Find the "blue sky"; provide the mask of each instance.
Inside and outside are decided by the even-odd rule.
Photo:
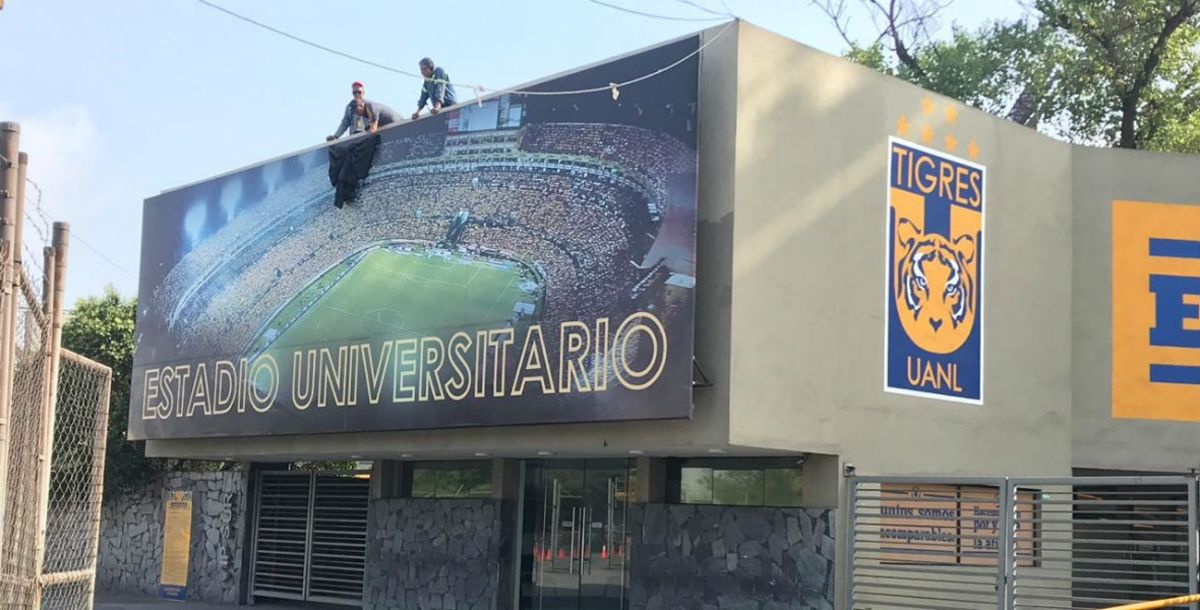
[[[0,119],[22,123],[22,149],[30,153],[29,175],[42,189],[42,208],[50,219],[70,221],[75,235],[67,280],[67,301],[100,293],[108,283],[127,296],[136,294],[142,200],[159,192],[316,144],[337,127],[352,80],[364,80],[369,97],[411,114],[420,82],[316,50],[234,19],[194,0],[7,0],[0,14],[0,40],[7,56],[0,71]],[[628,14],[584,0],[462,0],[438,3],[386,0],[335,2],[312,0],[212,0],[217,4],[307,39],[390,66],[414,72],[418,58],[430,54],[455,80],[498,88],[523,83],[707,27],[717,22],[666,21]],[[735,13],[748,21],[828,52],[840,53],[846,46],[825,14],[805,0],[724,0]],[[943,15],[944,32],[952,22],[967,27],[1022,14],[1018,0],[957,0]],[[605,0],[644,11],[691,18],[711,16],[676,0]],[[861,38],[874,32],[866,13],[851,11],[851,33]],[[25,234],[33,251],[40,253],[37,227],[27,222]],[[720,0],[696,0],[700,4],[721,11]]]

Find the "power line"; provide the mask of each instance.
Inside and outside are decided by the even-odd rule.
[[[395,73],[416,78],[425,79],[422,75],[395,68],[369,60],[335,49],[311,41],[292,34],[223,7],[207,0],[196,0],[197,2],[233,17],[305,45],[361,63]]]
[[[724,0],[721,0],[722,5],[725,9],[725,12],[717,11],[704,6],[693,0],[675,0],[678,2],[690,6],[699,10],[716,16],[719,18],[730,18],[735,17]]]
[[[51,232],[49,219],[42,207],[42,201],[43,191],[36,181],[27,177],[26,181],[37,191],[37,198],[32,202],[34,210],[40,218],[45,229],[38,226],[38,222],[29,213],[29,206],[25,210],[26,218],[30,220],[39,237],[44,244],[49,244],[51,240],[48,236]],[[77,232],[72,230],[71,235],[87,248],[91,250],[114,267],[132,278],[137,279],[136,275],[130,272],[88,242]]]
[[[513,94],[531,96],[576,95],[609,91],[653,77],[681,64],[723,35],[734,24],[731,22],[697,49],[670,65],[645,75],[627,81],[589,88],[563,91],[543,91],[512,89],[495,89],[478,84],[456,83],[434,79],[369,60],[313,42],[251,18],[240,14],[207,0],[196,0],[197,2],[240,20],[300,43],[350,60],[398,74],[418,78],[424,81],[456,84],[473,90],[478,94]],[[606,3],[601,0],[588,0],[594,3],[648,17],[693,21],[712,21],[723,20],[728,17],[676,18],[646,13]]]
[[[589,0],[589,2],[616,10],[641,16],[665,20],[694,22],[703,21],[715,21],[722,20],[728,17],[726,14],[719,17],[682,17],[663,15],[645,12],[609,3],[602,0]],[[705,12],[712,12],[704,8]]]
[[[80,235],[76,232],[72,231],[71,236],[117,269],[134,279],[138,279],[136,275],[130,272],[107,256],[105,254],[89,243]]]

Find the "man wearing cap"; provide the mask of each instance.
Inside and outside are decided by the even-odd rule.
[[[353,99],[347,104],[342,121],[335,133],[327,137],[327,141],[335,140],[348,130],[353,135],[364,132],[375,133],[379,127],[388,125],[397,121],[397,116],[394,110],[383,104],[365,99],[364,84],[357,81],[352,84],[352,93]]]
[[[425,57],[420,60],[419,65],[420,71],[424,79],[421,95],[419,99],[417,111],[413,113],[412,119],[416,120],[428,101],[431,106],[430,114],[437,114],[443,107],[452,106],[457,102],[454,89],[447,74],[443,68],[436,66],[431,58]]]

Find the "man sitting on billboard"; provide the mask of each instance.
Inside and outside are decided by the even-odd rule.
[[[376,133],[379,127],[397,122],[397,116],[394,110],[383,104],[366,99],[363,82],[356,81],[352,85],[352,100],[347,104],[342,121],[334,135],[327,136],[326,141],[332,141],[337,139],[349,129],[351,136],[363,132]]]
[[[437,67],[431,58],[425,57],[420,60],[419,64],[420,72],[424,78],[421,95],[419,99],[417,111],[412,114],[412,120],[416,120],[428,101],[431,105],[431,114],[437,114],[444,107],[451,106],[456,103],[456,96],[453,87],[447,74],[443,68]]]

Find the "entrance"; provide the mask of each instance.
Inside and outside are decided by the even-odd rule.
[[[254,597],[319,602],[342,605],[361,606],[365,564],[369,487],[368,478],[339,473],[322,473],[295,471],[264,471],[259,473],[252,554],[251,590]]]
[[[524,486],[521,502],[519,607],[523,610],[622,610],[628,607],[627,553],[629,540],[626,523],[634,473],[631,460],[562,460],[525,462],[523,476]]]

